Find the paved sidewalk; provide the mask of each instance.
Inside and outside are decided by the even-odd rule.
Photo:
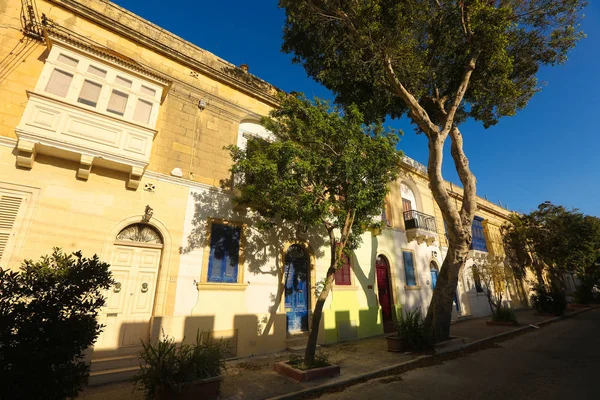
[[[329,383],[341,382],[387,366],[391,366],[417,358],[417,354],[401,354],[388,352],[384,335],[365,339],[325,346],[320,349],[329,356],[330,362],[341,366],[341,374],[336,378],[299,383],[276,374],[273,370],[274,363],[285,360],[289,357],[289,352],[284,352],[263,356],[259,356],[227,362],[227,369],[222,386],[221,400],[236,400],[240,399],[255,400],[264,399],[291,393]],[[485,321],[490,318],[479,318],[457,322],[451,326],[451,335],[464,338],[467,343],[514,330],[516,326],[487,326]],[[133,392],[133,385],[129,383],[123,383],[87,388],[80,397],[87,400],[109,399],[114,400],[132,400],[143,399],[142,392]],[[553,317],[535,315],[534,310],[519,310],[517,316],[521,327],[539,323]]]

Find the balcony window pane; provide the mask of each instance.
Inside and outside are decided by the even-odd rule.
[[[57,69],[53,70],[45,90],[46,92],[54,94],[61,97],[66,97],[71,83],[74,75]]]
[[[59,55],[56,60],[66,65],[73,67],[77,67],[78,63],[78,60],[74,58],[67,56],[63,54],[59,54]]]
[[[128,79],[124,78],[120,76],[117,76],[115,80],[115,83],[128,88],[131,88],[132,84],[132,81]]]
[[[146,95],[148,95],[154,97],[156,94],[156,90],[143,85],[141,85],[140,92]]]
[[[107,106],[107,111],[118,115],[123,116],[124,114],[128,98],[128,95],[122,92],[115,90],[113,90],[109,99],[108,108]]]
[[[94,82],[88,81],[90,80],[85,80],[82,87],[78,100],[78,102],[88,105],[92,107],[96,107],[102,86]]]
[[[146,124],[149,122],[150,116],[152,109],[152,103],[139,99],[138,99],[134,113],[133,119],[138,122]]]
[[[92,74],[101,78],[105,78],[107,73],[106,70],[101,69],[92,65],[91,64],[88,68],[88,73]]]

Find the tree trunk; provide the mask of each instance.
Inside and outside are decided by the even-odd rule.
[[[336,260],[332,260],[331,265],[327,272],[324,287],[317,299],[313,313],[307,345],[305,351],[305,364],[310,366],[310,365],[314,364],[319,330],[324,304],[329,294],[334,279],[335,271],[334,265]]]

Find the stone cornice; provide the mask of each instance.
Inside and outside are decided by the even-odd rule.
[[[276,95],[279,89],[256,77],[243,71],[234,65],[191,43],[157,26],[129,11],[111,2],[100,0],[79,1],[75,0],[45,0],[48,2],[71,12],[123,37],[138,43],[197,72],[230,86],[273,107],[279,105]],[[148,34],[143,33],[130,23],[125,23],[110,16],[125,15],[129,18],[122,21],[130,22],[134,21],[148,29]],[[95,3],[98,7],[92,8],[91,3]],[[206,60],[212,61],[215,65],[211,65]],[[104,7],[103,11],[97,9]]]
[[[17,139],[10,138],[8,137],[0,136],[0,146],[14,148],[17,144]]]

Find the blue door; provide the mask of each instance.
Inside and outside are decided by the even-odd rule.
[[[308,331],[309,286],[308,282],[309,268],[309,259],[306,251],[301,245],[292,245],[287,251],[285,257],[285,268],[284,272],[285,286],[285,307],[288,332]]]
[[[432,289],[435,289],[437,281],[438,276],[438,272],[437,269],[433,268],[431,269]]]

